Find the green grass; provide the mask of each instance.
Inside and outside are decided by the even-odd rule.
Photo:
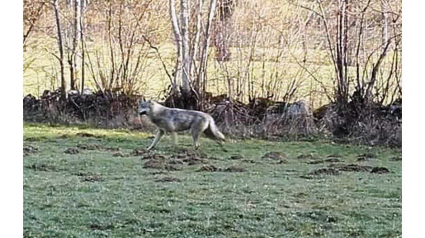
[[[143,168],[146,161],[141,156],[113,157],[114,152],[105,150],[82,150],[77,154],[64,154],[65,149],[81,144],[120,148],[123,154],[129,154],[134,148],[145,148],[151,143],[150,134],[134,131],[93,129],[81,127],[53,127],[37,124],[24,124],[24,147],[33,146],[39,150],[24,156],[24,237],[31,237],[396,237],[401,236],[401,161],[393,161],[392,157],[401,157],[401,151],[384,148],[333,144],[326,141],[302,142],[274,142],[259,140],[240,140],[224,145],[229,152],[222,152],[212,141],[201,139],[201,152],[214,157],[207,160],[208,164],[221,168],[227,168],[233,165],[244,168],[246,172],[196,172],[203,164],[186,165],[174,165],[180,170],[172,171]],[[387,167],[391,173],[375,174],[368,172],[343,172],[339,175],[324,175],[308,179],[303,176],[316,169],[329,167],[329,163],[315,164],[306,163],[313,160],[325,159],[331,155],[341,158],[341,164],[354,164]],[[171,144],[171,138],[165,137],[158,145],[156,153],[168,156],[178,152]],[[285,156],[282,164],[275,160],[260,158],[269,151],[280,152]],[[190,149],[191,139],[187,136],[180,136],[180,148]],[[377,157],[360,163],[356,158],[365,152]],[[176,178],[178,182],[158,182],[163,177]],[[76,133],[89,133],[97,137],[81,137]],[[228,157],[237,154],[245,159],[233,160]],[[301,155],[312,158],[297,158]]]

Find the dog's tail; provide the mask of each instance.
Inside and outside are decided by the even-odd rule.
[[[209,122],[209,126],[208,127],[204,132],[207,137],[211,139],[223,141],[225,141],[225,136],[220,132],[215,123],[213,119],[214,118],[210,118]]]

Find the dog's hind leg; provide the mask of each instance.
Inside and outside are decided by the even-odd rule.
[[[193,145],[195,150],[199,148],[199,139],[202,134],[206,129],[208,126],[208,124],[206,123],[201,123],[197,125],[196,125],[191,128],[191,132],[193,140]]]
[[[155,147],[156,145],[165,133],[165,131],[164,131],[160,129],[159,129],[156,135],[154,140],[151,145],[151,146],[148,147],[147,150],[148,151]]]

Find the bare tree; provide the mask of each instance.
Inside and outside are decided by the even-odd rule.
[[[79,27],[79,35],[81,54],[81,92],[85,91],[84,90],[85,84],[85,60],[84,41],[84,16],[85,8],[87,4],[86,0],[79,0],[80,2],[79,18],[78,22],[80,26]]]
[[[28,25],[26,29],[24,29],[23,42],[24,49],[26,47],[27,41],[30,35],[33,31],[37,22],[43,13],[44,8],[47,2],[43,1],[34,1],[24,0],[24,15],[23,13],[24,19],[24,28],[26,24],[27,25]],[[34,6],[39,5],[36,7]]]
[[[190,74],[191,60],[190,56],[189,37],[189,28],[190,4],[190,0],[180,0],[181,5],[180,6],[180,18],[181,16],[180,24],[182,43],[182,93],[184,98],[188,98],[191,93],[190,84],[191,83],[190,78]]]
[[[73,9],[74,15],[73,13],[72,38],[72,42],[71,49],[70,49],[68,61],[70,69],[70,84],[71,90],[75,90],[76,88],[77,72],[77,65],[79,50],[79,44],[81,36],[81,22],[80,24],[81,16],[81,1],[83,0],[73,0]]]
[[[233,14],[236,3],[236,0],[219,0],[217,6],[218,4],[218,15],[217,19],[215,23],[214,32],[214,42],[216,49],[216,59],[219,61],[226,61],[230,60],[231,54],[228,44],[228,36],[231,22],[230,21]]]
[[[59,60],[60,66],[61,87],[61,98],[62,100],[66,100],[66,85],[64,67],[64,48],[62,36],[61,26],[60,15],[59,16],[60,9],[59,4],[59,0],[53,0],[53,5],[57,30],[57,40],[59,52],[59,57],[55,57]]]
[[[208,51],[210,43],[210,36],[212,24],[215,14],[217,1],[215,0],[211,0],[210,2],[208,18],[205,31],[204,40],[202,47],[200,65],[198,71],[197,84],[199,90],[199,86],[202,82],[203,88],[204,89],[200,90],[202,95],[204,93],[206,92],[206,76],[208,61]]]
[[[388,1],[386,0],[381,0],[382,24],[382,42],[383,48],[384,48],[388,40]]]
[[[177,86],[178,86],[181,79],[182,72],[181,68],[182,58],[182,38],[179,25],[175,7],[175,0],[169,0],[169,11],[172,24],[172,27],[176,44],[177,56],[176,62],[175,65],[172,89],[172,95],[176,95],[178,91]]]

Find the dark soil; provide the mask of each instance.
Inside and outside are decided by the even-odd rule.
[[[24,141],[32,142],[39,141],[47,139],[47,138],[43,136],[41,137],[29,137],[24,139]]]
[[[35,171],[55,172],[59,171],[59,170],[55,165],[49,164],[39,163],[35,163],[31,165],[27,165],[24,167]]]
[[[278,152],[269,152],[262,156],[262,159],[266,159],[279,160],[283,160],[287,157]]]
[[[67,134],[62,134],[62,135],[55,137],[58,139],[67,139],[71,137],[72,136],[70,136]]]
[[[227,167],[229,168],[222,169],[222,171],[227,172],[245,172],[245,168],[236,166],[232,165],[234,166]]]
[[[284,160],[280,160],[275,164],[288,164],[289,162],[287,160],[283,159]]]
[[[161,160],[155,159],[148,159],[144,164],[143,168],[157,169],[164,170],[172,171],[176,171],[180,170],[179,168],[174,165],[168,163],[164,160],[160,159]]]
[[[155,153],[156,152],[152,152],[144,154],[141,159],[144,160],[161,160],[165,161],[166,159],[166,157],[164,155]]]
[[[23,147],[23,151],[24,155],[28,155],[29,154],[38,152],[38,148],[34,147],[30,145],[28,146]]]
[[[118,152],[116,153],[115,153],[111,156],[116,157],[127,157],[130,155],[126,154],[122,153],[124,152]]]
[[[328,158],[330,159],[326,159],[325,162],[328,163],[332,163],[341,162],[341,159],[337,158]]]
[[[311,160],[306,162],[308,163],[306,164],[320,164],[326,162],[323,160]]]
[[[76,146],[78,147],[77,148],[84,150],[95,150],[112,151],[119,151],[120,149],[121,148],[113,147],[105,147],[101,145],[97,144],[80,144]]]
[[[76,148],[69,147],[71,148],[67,148],[64,152],[64,153],[69,154],[78,154],[80,151]]]
[[[383,167],[374,167],[371,171],[371,173],[382,174],[388,173],[390,172],[387,168]]]
[[[208,163],[208,156],[205,154],[197,151],[183,150],[180,153],[173,155],[168,159],[173,160],[177,161],[175,162],[176,164],[178,160],[179,161],[189,166],[199,164],[204,164]]]
[[[371,159],[376,159],[377,157],[377,155],[373,153],[365,153],[357,156],[357,161],[361,162],[363,161],[367,161]]]
[[[370,166],[365,166],[353,164],[347,164],[349,165],[343,164],[331,164],[330,167],[337,169],[341,171],[348,172],[368,172],[372,170],[372,167]]]
[[[76,173],[74,173],[72,174],[80,177],[85,176],[92,176],[93,174],[89,172],[81,171],[80,171]]]
[[[241,160],[245,158],[241,155],[235,154],[237,155],[233,155],[228,158],[231,160]]]
[[[135,149],[129,154],[132,156],[138,156],[143,155],[148,152],[144,149]]]
[[[247,163],[253,164],[258,163],[254,160],[250,159],[245,159],[241,160],[242,162]]]
[[[213,165],[203,165],[199,170],[198,168],[197,172],[245,172],[245,168],[237,166],[231,166],[227,168],[218,168]]]
[[[167,163],[169,164],[176,165],[184,165],[184,162],[182,160],[172,159],[170,161],[169,159]]]
[[[78,148],[82,150],[101,150],[102,146],[97,144],[78,144],[77,147]]]
[[[311,154],[302,154],[297,157],[297,159],[305,159],[316,160],[321,159],[315,155],[314,155],[310,153]]]
[[[311,164],[316,164],[329,163],[333,163],[340,162],[342,161],[338,158],[328,158],[330,159],[320,160],[311,160],[306,163]]]
[[[102,138],[103,136],[91,134],[91,133],[82,132],[80,133],[76,133],[76,136],[90,138]]]
[[[81,179],[82,182],[94,182],[103,181],[103,179],[98,175],[90,175],[86,176],[83,176]]]
[[[218,168],[213,165],[204,165],[199,169],[198,168],[197,172],[215,172],[219,170]]]
[[[395,156],[393,157],[392,157],[388,160],[393,161],[402,161],[402,156]]]
[[[156,182],[181,182],[181,180],[177,178],[171,177],[162,177],[164,178],[157,179]]]
[[[340,175],[341,173],[341,172],[335,169],[331,168],[321,168],[316,170],[315,170],[309,173],[308,175],[318,176],[323,175]]]

